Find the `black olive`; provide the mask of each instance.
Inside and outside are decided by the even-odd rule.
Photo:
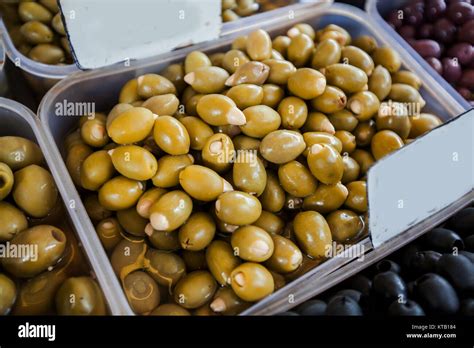
[[[307,316],[321,316],[325,315],[327,305],[324,301],[320,300],[310,300],[300,305],[296,310],[300,315]]]
[[[466,316],[474,316],[474,299],[472,298],[467,298],[469,299],[464,299],[461,303],[461,305],[460,314]]]
[[[451,253],[456,250],[460,250],[464,249],[464,244],[460,236],[454,232],[450,230],[443,228],[436,228],[426,234],[424,238],[424,241],[429,248],[436,251],[443,253]]]
[[[462,293],[469,292],[474,292],[474,265],[467,257],[460,255],[444,254],[438,261],[436,269],[437,273],[444,277],[458,290]]]
[[[397,273],[400,273],[400,266],[396,263],[393,261],[386,259],[377,263],[376,267],[379,272],[383,272],[390,271]]]
[[[449,226],[461,236],[465,236],[470,235],[474,233],[474,207],[469,207],[460,211],[449,220]]]
[[[435,251],[420,251],[416,252],[411,261],[410,268],[412,272],[420,275],[426,273],[430,273],[435,272],[437,263],[442,254]]]
[[[423,316],[426,314],[425,313],[419,304],[411,300],[407,300],[406,302],[401,302],[397,300],[396,300],[389,306],[388,310],[388,314],[391,316]]]
[[[395,300],[400,299],[404,301],[407,297],[407,291],[405,283],[401,277],[396,273],[389,271],[377,274],[374,278],[373,281],[374,290],[377,295],[383,299],[391,301]]]
[[[358,274],[354,276],[353,276],[343,283],[343,286],[346,287],[359,291],[362,295],[367,296],[369,296],[371,291],[372,285],[372,281],[364,275]]]
[[[454,289],[446,279],[434,273],[427,273],[416,280],[416,296],[419,303],[428,313],[437,314],[454,314],[458,311],[460,306],[459,299]]]
[[[361,308],[357,302],[350,297],[346,296],[337,296],[332,298],[330,302],[328,303],[326,311],[326,315],[333,316],[362,316],[363,312]]]

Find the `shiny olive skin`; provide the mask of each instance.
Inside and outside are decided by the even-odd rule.
[[[226,192],[219,196],[219,197],[215,204],[215,209],[217,217],[224,222],[230,224],[239,226],[244,225],[251,224],[259,218],[262,208],[261,204],[257,198],[247,193],[239,191],[229,191],[231,192]]]
[[[52,266],[61,258],[66,246],[66,237],[63,231],[55,227],[47,225],[40,225],[25,230],[16,235],[9,243],[13,245],[32,245],[37,250],[29,253],[22,258],[10,257],[6,257],[2,259],[2,265],[5,270],[14,275],[21,278],[27,278],[32,277]]]
[[[102,185],[112,178],[115,173],[115,169],[110,156],[106,150],[102,150],[93,153],[86,158],[82,164],[81,169],[81,183],[82,187],[88,190],[95,191],[99,189]]]
[[[150,207],[150,221],[153,228],[162,231],[172,231],[182,226],[191,214],[193,208],[193,204],[191,199],[184,191],[176,190],[167,193],[160,197],[159,200]]]
[[[365,181],[355,181],[346,185],[349,192],[347,198],[345,202],[345,206],[354,211],[360,213],[365,213],[367,210],[367,190]]]
[[[121,240],[123,239],[122,235],[123,231],[117,219],[113,218],[106,218],[98,223],[95,228],[98,236],[104,248],[107,252],[112,251]]]
[[[328,115],[328,118],[335,130],[345,130],[351,132],[355,129],[358,124],[358,120],[352,112],[346,109]]]
[[[260,86],[252,84],[242,84],[233,87],[226,92],[226,95],[234,101],[237,107],[243,110],[250,107],[259,105],[262,103],[264,94],[263,92],[263,88]]]
[[[211,169],[200,165],[190,165],[182,170],[179,175],[179,182],[182,188],[192,197],[201,201],[212,201],[216,199],[224,192],[231,190],[232,188],[220,175]]]
[[[289,77],[287,85],[289,91],[296,96],[301,98],[307,100],[313,99],[321,95],[324,91],[326,87],[326,80],[325,76],[318,71],[314,69],[308,68],[300,68],[294,73]]]
[[[10,136],[2,136],[0,139],[0,162],[2,162],[9,166],[13,172],[32,164],[41,165],[44,160],[41,150],[37,144],[25,138]]]
[[[198,68],[192,72],[189,73],[184,76],[184,80],[197,92],[202,94],[221,93],[225,88],[225,83],[229,76],[228,72],[224,69],[219,67],[211,66],[207,66]]]
[[[276,108],[281,101],[284,97],[284,91],[280,86],[273,84],[265,84],[262,86],[263,92],[263,96],[262,105],[265,105],[274,108]]]
[[[211,127],[201,120],[200,118],[191,116],[187,116],[179,120],[185,127],[189,135],[190,139],[190,149],[195,150],[202,150],[206,141],[214,134]]]
[[[40,4],[32,1],[25,1],[19,3],[18,12],[20,17],[23,22],[33,21],[36,20],[45,23],[49,23],[52,19],[52,14],[47,8]]]
[[[180,155],[189,153],[190,143],[189,135],[183,124],[176,119],[170,116],[161,116],[156,119],[154,127],[153,136],[157,144],[162,150],[171,155]]]
[[[384,115],[379,113],[375,118],[377,130],[385,130],[383,129],[391,130],[398,134],[402,139],[407,139],[410,134],[411,128],[412,127],[411,118],[407,113],[397,114]]]
[[[307,158],[309,168],[312,174],[321,182],[328,185],[331,184],[335,184],[342,179],[344,168],[342,158],[338,152],[331,145],[323,144],[314,144],[310,149]]]
[[[294,231],[298,244],[307,255],[313,258],[327,258],[328,248],[330,248],[332,241],[331,232],[326,220],[322,215],[314,211],[307,211],[296,214],[293,224]]]
[[[206,248],[206,260],[209,270],[220,285],[224,286],[230,283],[230,276],[232,271],[241,263],[240,259],[236,256],[232,247],[229,243],[219,240],[215,240]]]
[[[358,47],[363,50],[368,54],[372,54],[374,50],[378,47],[377,41],[372,36],[366,35],[361,35],[353,40],[352,44],[357,47]]]
[[[368,90],[375,94],[380,101],[384,100],[389,94],[392,86],[392,79],[390,73],[386,68],[379,64],[374,70],[368,81]]]
[[[282,218],[275,214],[263,210],[258,220],[253,223],[253,225],[261,228],[267,232],[273,234],[281,234],[285,226],[285,222]]]
[[[128,233],[135,236],[141,237],[145,236],[145,229],[148,223],[148,220],[140,216],[137,211],[135,207],[131,206],[133,207],[123,210],[117,211],[117,218],[122,228]]]
[[[230,98],[226,96],[218,94],[208,94],[201,97],[198,102],[196,108],[197,114],[208,124],[214,126],[222,126],[230,124],[235,125],[243,125],[246,121],[244,114],[237,107],[234,101]]]
[[[216,230],[216,226],[212,217],[212,216],[204,212],[196,212],[191,215],[184,225],[179,228],[179,240],[182,248],[186,250],[195,251],[203,250],[211,243],[214,238]]]
[[[317,181],[308,169],[304,165],[297,161],[292,161],[287,163],[280,166],[278,170],[278,175],[280,183],[285,191],[296,197],[305,197],[313,194],[317,187]]]
[[[361,49],[357,47],[353,46],[346,46],[342,48],[342,53],[341,57],[343,62],[354,66],[362,70],[369,76],[371,75],[374,69],[374,63],[370,55]]]
[[[54,34],[50,28],[46,25],[38,21],[29,21],[21,26],[20,31],[28,42],[33,45],[51,43],[54,37]]]
[[[333,185],[328,185],[320,184],[316,190],[312,195],[305,197],[303,204],[303,209],[308,210],[313,210],[318,212],[324,214],[331,212],[337,209],[342,206],[347,198],[348,194],[348,189],[342,183],[338,183]]]
[[[162,157],[158,160],[157,165],[158,169],[152,178],[153,185],[162,188],[168,188],[176,186],[179,184],[179,175],[182,170],[194,163],[194,158],[189,154],[184,155],[178,155],[174,156],[170,155],[166,155]]]
[[[375,160],[372,154],[368,151],[360,149],[356,149],[351,155],[352,158],[359,164],[360,170],[360,175],[365,175],[369,169],[375,162]]]
[[[270,37],[266,31],[260,29],[250,33],[247,38],[246,43],[246,50],[250,58],[255,61],[260,61],[271,58],[272,42]]]
[[[327,114],[336,112],[344,109],[347,102],[347,98],[344,92],[340,89],[336,87],[327,85],[323,93],[317,97],[311,100],[312,105],[316,110]]]
[[[194,51],[189,53],[186,57],[184,61],[184,69],[186,74],[188,74],[195,71],[200,68],[204,67],[208,67],[212,65],[210,60],[208,56],[204,53],[200,51]]]
[[[346,93],[353,93],[357,92],[362,91],[364,87],[368,82],[368,78],[364,71],[356,67],[346,64],[341,64],[337,64],[329,65],[326,69],[325,76],[328,84],[337,87],[341,89]]]
[[[347,131],[341,130],[339,130],[335,132],[334,136],[339,139],[342,145],[342,153],[345,154],[349,154],[355,150],[356,148],[356,137],[351,133]]]
[[[123,284],[124,291],[134,312],[138,314],[145,314],[150,312],[160,304],[160,291],[158,286],[154,280],[147,273],[140,271],[134,271],[125,277]]]
[[[0,162],[0,202],[4,199],[9,195],[13,188],[14,180],[14,175],[12,171],[8,165],[4,163]]]
[[[250,61],[249,57],[248,56],[244,51],[235,49],[234,49],[227,51],[224,55],[222,59],[222,67],[230,73],[235,73],[236,70],[241,66],[246,63]]]
[[[46,64],[55,65],[64,62],[65,58],[64,51],[59,47],[55,45],[44,43],[37,45],[30,50],[27,55],[31,59],[38,62]]]
[[[173,303],[167,303],[159,306],[153,310],[150,314],[150,315],[155,316],[189,316],[192,314],[184,308],[180,306]]]
[[[417,89],[416,89],[410,85],[406,84],[397,83],[393,83],[388,97],[389,98],[395,101],[406,103],[416,103],[420,108],[424,107],[426,103]]]
[[[264,190],[262,194],[259,198],[261,203],[264,210],[275,213],[280,211],[283,207],[285,203],[285,192],[282,187],[277,176],[271,171],[267,171],[267,183]]]
[[[372,139],[371,144],[371,150],[374,157],[377,160],[400,148],[404,146],[404,142],[395,132],[388,130],[382,130],[375,134]]]
[[[80,127],[82,140],[88,145],[92,147],[97,147],[97,148],[105,146],[109,142],[109,137],[106,130],[106,117],[104,114],[96,113],[91,117],[87,117],[81,118],[83,122]]]
[[[328,38],[328,39],[321,41],[316,47],[311,64],[314,69],[320,69],[337,63],[341,60],[342,51],[341,47],[338,42],[332,39]]]
[[[270,67],[270,73],[266,82],[279,85],[286,85],[289,79],[297,70],[295,66],[290,62],[285,60],[270,59],[262,62]]]
[[[219,288],[214,296],[213,300],[210,304],[210,307],[213,312],[225,315],[236,315],[242,311],[250,306],[250,304],[240,299],[230,287]]]
[[[30,165],[14,173],[14,184],[12,194],[14,200],[18,207],[25,211],[30,216],[38,218],[46,217],[52,210],[55,207],[58,200],[58,191],[53,178],[49,171],[36,165]]]
[[[202,150],[202,158],[204,165],[214,170],[219,173],[224,172],[231,168],[231,156],[234,152],[234,145],[231,138],[228,135],[220,133],[222,134],[215,134],[208,139],[204,146]]]
[[[273,241],[269,233],[259,227],[251,225],[241,227],[231,234],[231,244],[235,254],[245,261],[262,262],[268,259],[272,255],[274,248]]]
[[[141,98],[146,99],[150,98],[156,95],[170,94],[176,94],[176,89],[172,82],[166,78],[160,75],[156,74],[145,74],[137,78],[137,93]]]
[[[231,274],[231,284],[232,288],[237,295],[239,297],[245,301],[254,302],[259,300],[271,294],[274,290],[274,282],[271,273],[263,266],[259,264],[251,262],[247,262],[242,264],[234,269]]]
[[[333,240],[339,243],[347,243],[352,241],[362,232],[364,225],[361,219],[357,214],[350,210],[336,210],[328,215],[326,218],[332,235]]]
[[[142,141],[150,134],[155,124],[155,120],[156,116],[149,110],[143,107],[134,107],[120,113],[110,121],[107,122],[107,132],[109,136],[115,143],[124,145]]]
[[[160,116],[167,115],[172,115],[177,112],[179,104],[179,99],[173,94],[166,94],[162,95],[154,96],[146,100],[142,105],[142,107],[149,109],[152,113]]]
[[[307,147],[303,153],[303,155],[307,156],[312,146],[316,144],[326,144],[332,146],[337,152],[341,153],[343,149],[343,145],[341,141],[334,135],[328,134],[324,132],[307,132],[302,134]]]
[[[341,181],[342,184],[346,184],[356,180],[359,178],[360,172],[360,167],[358,163],[352,157],[348,156],[343,156],[344,172]]]
[[[14,281],[4,274],[0,273],[0,315],[8,315],[10,312],[16,300],[17,296],[17,287]]]
[[[28,222],[23,212],[14,206],[7,202],[0,201],[0,241],[6,241],[10,240],[15,237],[18,233],[28,228]]]
[[[246,124],[239,127],[245,135],[256,138],[262,138],[273,131],[275,131],[280,127],[281,123],[281,118],[279,113],[271,108],[265,105],[255,105],[247,108],[243,110],[246,120]]]
[[[376,133],[377,132],[377,128],[374,121],[372,120],[368,120],[370,121],[360,122],[358,125],[355,129],[353,133],[355,137],[356,143],[358,147],[364,147],[369,146],[371,142],[373,137]]]
[[[272,44],[273,49],[277,50],[282,56],[286,57],[287,53],[287,50],[291,42],[291,37],[281,35],[274,38]]]
[[[265,189],[267,180],[267,174],[264,166],[262,162],[254,152],[247,151],[245,152],[239,152],[234,163],[232,174],[233,174],[233,185],[235,188],[253,195],[260,196]]]
[[[182,258],[178,255],[174,253],[165,251],[151,249],[145,254],[144,267],[147,273],[159,284],[166,287],[169,292],[186,273],[186,267]]]
[[[59,289],[56,295],[56,307],[59,315],[106,315],[106,306],[104,297],[97,283],[92,278],[86,277],[71,277],[64,282]]]
[[[124,279],[126,275],[127,275],[135,270],[141,269],[144,267],[144,263],[145,255],[147,251],[148,247],[142,239],[124,239],[117,244],[112,253],[110,259],[112,267],[116,275],[122,280]]]
[[[272,235],[273,240],[274,244],[274,251],[271,257],[265,262],[265,266],[271,270],[280,273],[287,273],[295,271],[301,264],[303,260],[303,256],[300,250],[296,244],[289,239],[279,235]]]
[[[312,112],[308,114],[305,124],[304,124],[301,131],[308,132],[321,132],[328,133],[333,135],[335,133],[335,129],[327,116],[322,113],[318,112]]]
[[[298,97],[290,96],[282,99],[278,106],[277,110],[281,117],[281,121],[283,128],[292,130],[301,128],[305,123],[307,119],[308,113],[308,109],[305,101]]]
[[[290,39],[292,40],[287,50],[287,56],[288,60],[292,62],[297,68],[304,66],[310,59],[313,52],[314,47],[314,43],[308,35],[304,34],[300,34]]]
[[[420,115],[414,116],[410,118],[411,124],[411,128],[409,138],[413,139],[425,133],[426,133],[442,124],[442,121],[436,116],[431,114],[425,113],[421,113]]]
[[[150,224],[146,227],[145,231],[148,235],[150,244],[154,247],[161,250],[169,251],[178,250],[180,247],[180,245],[178,237],[178,233],[175,231],[170,231],[170,232],[154,230]]]
[[[395,73],[400,69],[401,65],[401,60],[399,54],[393,49],[389,47],[381,47],[376,49],[372,54],[372,58],[375,65],[381,65],[385,67],[390,73]]]
[[[266,135],[261,142],[259,150],[264,159],[273,163],[280,164],[286,163],[295,159],[305,150],[306,146],[302,135],[298,132],[287,130],[277,130]]]
[[[100,188],[98,196],[99,202],[105,209],[114,211],[126,209],[134,206],[144,191],[144,185],[138,181],[129,179],[123,176],[117,176],[108,181]]]
[[[176,303],[188,309],[198,308],[208,302],[213,296],[217,289],[217,285],[215,280],[209,272],[205,271],[194,271],[182,278],[177,284],[174,290],[174,299]]]

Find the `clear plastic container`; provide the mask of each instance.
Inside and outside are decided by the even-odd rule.
[[[46,160],[48,167],[54,178],[68,214],[66,218],[69,225],[75,227],[76,235],[88,260],[91,269],[101,287],[108,305],[110,313],[115,315],[128,314],[128,302],[120,303],[120,297],[116,295],[117,289],[121,292],[121,288],[108,262],[107,257],[103,251],[99,241],[92,240],[87,236],[87,232],[80,225],[76,208],[70,208],[75,206],[74,199],[69,194],[71,189],[64,177],[57,168],[58,157],[56,147],[49,143],[46,138],[43,130],[43,126],[37,117],[32,111],[17,102],[4,98],[0,98],[0,136],[19,136],[27,138],[37,143],[40,147]]]
[[[5,71],[5,58],[6,60],[5,50],[2,42],[0,40],[0,96],[5,96],[7,92],[8,88],[8,84]]]
[[[95,71],[76,74],[62,81],[52,88],[42,101],[39,110],[39,115],[44,125],[47,136],[59,149],[64,150],[63,142],[66,135],[77,126],[78,119],[73,117],[55,117],[55,105],[64,101],[81,103],[85,102],[94,103],[97,111],[110,109],[116,104],[121,87],[129,80],[146,73],[157,73],[170,64],[182,61],[189,52],[196,50],[212,53],[229,49],[234,37],[247,34],[257,28],[267,30],[272,37],[285,33],[294,23],[305,22],[318,28],[330,24],[336,24],[344,27],[354,36],[369,34],[375,37],[379,44],[391,46],[400,54],[404,68],[412,71],[422,77],[424,84],[420,91],[428,106],[423,110],[436,114],[445,120],[455,117],[464,111],[464,105],[446,93],[433,77],[429,76],[414,57],[406,53],[400,44],[389,35],[385,35],[366,13],[352,6],[340,4],[334,4],[330,6],[316,6],[298,5],[294,7],[293,18],[289,20],[287,11],[273,11],[273,15],[263,21],[253,22],[217,40],[192,46],[162,55],[156,58],[144,60],[125,68],[106,68]],[[305,285],[310,279],[324,281],[324,277],[352,261],[354,257],[337,257],[327,261],[246,310],[243,314],[272,314],[281,311],[277,308],[288,301],[288,296],[302,289],[306,299],[310,298],[313,290]],[[81,221],[84,232],[91,238],[96,234],[83,206],[80,202],[76,208],[77,220]],[[63,162],[59,161],[57,167],[65,182],[69,187],[70,195],[75,199],[80,199],[74,187]],[[367,237],[355,247],[364,246],[365,251],[369,251],[372,245]],[[98,238],[93,238],[98,243]],[[100,243],[96,248],[101,248]]]
[[[414,57],[421,66],[426,70],[426,74],[430,75],[439,84],[443,87],[445,93],[449,94],[461,104],[467,110],[471,109],[472,107],[456,90],[423,59],[383,18],[391,12],[391,11],[400,9],[411,1],[407,0],[366,0],[365,8],[368,13],[376,24],[386,33],[386,35],[391,37],[400,44],[407,53]]]
[[[80,70],[74,65],[62,65],[64,66],[49,65],[37,62],[30,59],[18,51],[14,45],[7,30],[5,23],[0,18],[0,36],[4,44],[6,53],[8,57],[17,67],[21,69],[26,79],[29,83],[34,91],[40,96],[44,95],[52,86],[69,75]]]

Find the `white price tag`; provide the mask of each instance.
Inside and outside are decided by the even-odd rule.
[[[372,242],[375,248],[390,239],[398,235],[448,206],[473,190],[474,184],[474,109],[464,114],[421,137],[405,147],[381,160],[368,171],[369,228]]]
[[[74,55],[79,67],[83,69],[94,69],[120,62],[130,63],[130,61],[151,57],[170,51],[176,48],[218,38],[222,24],[220,1],[209,0],[72,0],[60,0],[63,17]]]

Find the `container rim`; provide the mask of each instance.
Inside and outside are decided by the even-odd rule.
[[[99,284],[103,292],[108,305],[109,313],[113,315],[117,315],[130,314],[130,309],[127,301],[125,307],[117,298],[116,289],[119,284],[111,267],[110,263],[100,244],[98,249],[96,242],[100,243],[96,234],[97,241],[90,239],[78,223],[77,214],[77,209],[73,203],[75,198],[68,194],[69,188],[68,177],[64,177],[57,166],[57,156],[59,155],[54,153],[55,148],[48,140],[42,124],[37,116],[27,107],[11,99],[0,97],[0,109],[6,109],[19,116],[29,124],[42,151],[50,172],[53,176],[55,182],[75,231],[77,237],[83,247],[83,251],[88,259],[90,264],[90,268],[94,273]],[[113,279],[109,276],[111,271],[113,275]],[[103,262],[105,257],[107,262]]]
[[[3,18],[0,18],[0,35],[5,47],[5,50],[8,57],[13,63],[21,69],[35,76],[52,79],[62,79],[70,74],[80,70],[73,64],[65,65],[61,66],[44,64],[33,60],[24,55],[16,49],[5,25]],[[15,64],[19,60],[20,64]]]
[[[436,80],[436,82],[444,88],[444,92],[451,95],[458,103],[462,105],[465,110],[469,110],[473,107],[458,93],[456,89],[452,86],[428,64],[423,57],[416,52],[411,45],[398,34],[383,18],[378,11],[377,6],[379,0],[366,0],[365,6],[365,10],[374,20],[375,25],[377,26],[389,36],[393,38],[407,52],[413,57],[415,58],[420,65],[430,76]]]

